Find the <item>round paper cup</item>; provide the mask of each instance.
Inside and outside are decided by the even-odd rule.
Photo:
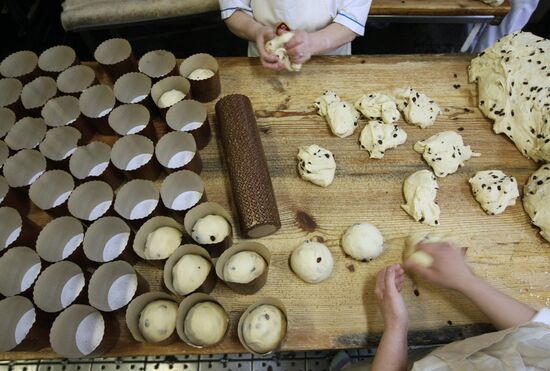
[[[76,128],[82,135],[85,142],[89,141],[94,134],[93,129],[89,127],[79,108],[79,102],[76,97],[69,95],[65,95],[48,100],[42,109],[41,114],[46,125],[53,128],[70,126]]]
[[[148,235],[158,229],[162,227],[172,227],[179,230],[184,234],[184,227],[172,218],[163,216],[158,216],[150,219],[143,224],[136,233],[135,238],[133,244],[133,250],[138,256],[144,260],[151,262],[154,262],[158,260],[148,260],[144,254],[144,252]],[[167,259],[162,259],[158,261],[166,260]]]
[[[26,115],[26,111],[23,106],[20,98],[23,87],[22,83],[18,80],[14,78],[4,78],[0,80],[0,107],[9,109],[13,111],[17,118],[21,118]]]
[[[56,96],[57,92],[57,86],[55,81],[53,78],[45,76],[40,76],[25,85],[24,86],[21,93],[21,101],[23,106],[31,116],[39,116],[42,108],[48,100]]]
[[[68,202],[68,207],[70,214],[79,219],[86,221],[91,222],[105,215],[111,208],[113,201],[113,190],[108,184],[102,181],[89,181],[80,185],[72,192]]]
[[[27,194],[18,190],[19,189],[10,188],[6,179],[4,176],[0,176],[0,206],[5,206],[13,208],[17,210],[20,214],[25,215],[29,214],[30,208],[30,202],[29,198]]]
[[[47,128],[42,118],[37,118],[25,117],[15,123],[10,130],[5,138],[5,142],[12,151],[19,151],[25,149],[34,149],[42,142],[46,134]]]
[[[155,180],[159,177],[162,169],[160,165],[154,157],[154,143],[148,138],[144,136],[136,134],[132,134],[123,137],[117,140],[114,144],[111,153],[111,161],[116,168],[120,170],[130,179],[141,178],[139,179]]]
[[[152,85],[151,79],[146,75],[140,72],[130,72],[123,75],[119,78],[116,81],[113,89],[116,99],[123,104],[144,103],[149,96]]]
[[[3,173],[10,187],[14,188],[27,187],[36,181],[36,179],[46,171],[46,160],[40,152],[35,150],[21,150],[6,160],[3,167]]]
[[[56,81],[58,90],[62,93],[77,97],[85,90],[91,86],[98,83],[94,70],[90,67],[85,65],[75,65],[60,73]]]
[[[3,223],[0,223],[0,251],[4,250],[7,248],[16,244],[34,247],[40,230],[41,229],[23,215],[22,217],[17,210],[10,207],[0,207],[0,219]]]
[[[40,272],[42,267],[40,258],[35,251],[27,247],[20,246],[9,249],[0,259],[0,294],[6,297],[11,296],[18,295],[30,289],[33,285]]]
[[[34,338],[33,333],[36,332],[39,325],[37,322],[37,313],[31,301],[25,297],[19,296],[14,296],[0,300],[0,315],[2,319],[0,322],[0,332],[2,335],[0,338],[0,352],[6,352],[14,350],[18,350],[25,345],[29,345],[30,349],[38,349],[43,345],[36,342],[33,347],[30,343],[31,338]]]
[[[163,272],[163,278],[164,284],[169,291],[179,296],[185,296],[185,294],[179,292],[174,288],[173,281],[173,268],[183,256],[189,254],[202,256],[211,263],[211,269],[205,280],[194,292],[200,292],[208,294],[212,292],[216,284],[217,280],[215,270],[215,266],[209,253],[200,246],[191,244],[186,244],[177,248],[173,253],[166,261]]]
[[[196,80],[189,79],[191,85],[191,89],[194,99],[204,103],[209,102],[215,99],[219,96],[221,90],[221,86],[219,74],[219,67],[215,58],[208,54],[201,53],[193,55],[186,59],[180,64],[179,71],[181,76],[188,78],[191,73],[197,69],[208,69],[215,73],[211,78]]]
[[[192,134],[195,139],[198,150],[202,149],[209,143],[211,136],[211,130],[206,109],[201,103],[193,100],[185,100],[177,103],[171,107],[166,114],[166,121],[169,127],[177,131],[183,131]]]
[[[38,66],[44,75],[50,76],[55,78],[60,73],[71,66],[76,64],[79,62],[75,52],[71,47],[64,45],[57,45],[42,52],[38,58]]]
[[[163,94],[169,91],[173,90],[177,90],[185,94],[185,97],[181,99],[190,99],[191,97],[190,84],[188,80],[183,77],[179,76],[169,76],[157,82],[152,86],[151,91],[151,96],[153,101],[160,111],[162,115],[166,115],[167,110],[171,107],[159,107],[159,101]]]
[[[128,72],[137,71],[137,63],[135,58],[133,55],[131,45],[126,39],[119,38],[107,39],[99,45],[94,52],[94,58],[103,68],[114,83],[119,77]]]
[[[60,312],[76,302],[85,302],[85,294],[86,278],[82,269],[75,263],[68,261],[61,261],[51,265],[42,272],[36,281],[33,293],[33,300],[37,307],[43,311],[49,313],[53,313]]]
[[[11,109],[4,107],[0,107],[0,139],[5,137],[8,133],[16,121],[16,117],[15,113]]]
[[[93,85],[82,92],[79,98],[79,108],[81,112],[95,128],[98,133],[105,135],[113,135],[114,133],[108,124],[108,116],[115,106],[116,100],[113,92],[110,86],[104,85]]]
[[[122,255],[129,244],[131,244],[132,234],[130,228],[122,218],[114,217],[102,217],[90,225],[84,236],[83,246],[84,252],[87,258],[92,261],[102,263],[108,262],[116,259]],[[126,257],[124,260],[128,260]]]
[[[192,230],[197,221],[202,218],[209,215],[215,215],[222,216],[231,225],[231,217],[228,211],[226,210],[220,205],[214,202],[204,202],[194,207],[186,213],[184,220],[184,225],[187,235],[192,238]],[[233,228],[231,227],[230,233],[223,241],[213,244],[201,244],[197,241],[193,241],[205,248],[214,257],[218,257],[227,249],[232,245],[233,239]]]
[[[73,177],[68,173],[62,170],[50,170],[52,171],[47,171],[38,178],[36,182],[31,185],[29,189],[29,196],[32,202],[39,208],[54,217],[64,216],[68,214],[67,201],[75,186]]]
[[[229,324],[229,315],[226,309],[222,306],[220,302],[211,296],[203,293],[194,293],[185,298],[180,304],[178,310],[178,319],[176,323],[176,327],[177,333],[181,340],[187,344],[195,348],[204,348],[204,346],[200,346],[192,343],[185,333],[184,328],[185,320],[188,313],[194,305],[204,302],[212,302],[218,304],[225,312],[227,316],[228,320],[228,324],[226,332],[224,336],[220,341],[221,342],[226,337],[230,327]],[[212,347],[220,342],[207,346]]]
[[[157,141],[155,130],[152,123],[150,123],[150,112],[146,107],[140,104],[124,104],[115,108],[110,114],[108,120],[110,127],[119,135],[124,136],[138,133],[148,138],[155,143]]]
[[[64,169],[69,170],[69,159],[76,150],[80,141],[81,141],[82,135],[80,131],[72,127],[66,126],[64,127],[59,127],[48,130],[44,139],[40,144],[39,147],[40,152],[49,160],[53,161],[53,166]]]
[[[172,173],[165,178],[161,186],[160,195],[165,206],[170,210],[174,211],[176,216],[182,220],[184,213],[196,205],[206,201],[207,199],[203,182],[199,175],[193,172],[186,170],[182,170]]]
[[[202,170],[202,162],[196,146],[195,140],[191,134],[179,131],[166,133],[162,138],[160,138],[155,148],[155,155],[158,161],[169,173],[180,169],[189,170],[194,172],[200,174]]]
[[[123,174],[110,163],[111,147],[103,142],[92,142],[87,145],[78,147],[70,159],[69,164],[69,168],[72,175],[79,181],[96,179],[104,181],[110,185],[115,191],[124,180]]]
[[[136,229],[137,229],[150,217],[157,214],[159,202],[159,194],[153,182],[141,179],[135,179],[125,184],[118,190],[114,204],[114,208],[116,212]]]
[[[37,74],[38,56],[32,51],[25,50],[13,53],[7,56],[0,64],[0,75],[10,78],[16,78],[25,83],[31,81]]]
[[[62,216],[51,221],[44,227],[38,236],[36,244],[36,251],[43,260],[48,262],[53,263],[68,259],[70,257],[80,255],[76,252],[81,245],[84,237],[84,229],[80,221],[75,218],[68,216]]]
[[[171,52],[163,50],[154,50],[156,51],[151,51],[145,54],[139,59],[138,66],[139,71],[147,75],[155,82],[170,75],[177,75],[177,62],[175,56]]]

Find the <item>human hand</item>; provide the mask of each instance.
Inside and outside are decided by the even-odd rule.
[[[267,26],[264,26],[257,29],[255,36],[257,49],[259,53],[261,62],[264,67],[278,71],[282,70],[285,67],[279,61],[277,56],[268,52],[265,48],[265,43],[272,39],[276,36],[275,31],[271,28]]]
[[[308,61],[314,53],[314,39],[312,35],[304,31],[293,31],[294,35],[285,45],[285,48],[290,59],[292,63],[298,64],[302,64]]]
[[[379,308],[382,313],[386,330],[391,329],[402,331],[408,331],[409,323],[408,313],[402,296],[401,291],[404,280],[404,270],[400,265],[396,264],[385,268],[379,271],[377,275],[375,293]]]

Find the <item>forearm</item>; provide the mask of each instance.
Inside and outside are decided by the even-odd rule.
[[[330,25],[318,31],[312,33],[313,45],[312,55],[316,55],[333,50],[353,40],[356,36],[356,34],[348,28],[338,23],[331,23]]]
[[[407,328],[389,328],[385,330],[376,353],[372,367],[372,371],[379,371],[381,370],[388,371],[407,370]]]
[[[264,27],[252,17],[242,11],[235,11],[229,18],[224,21],[232,33],[241,38],[245,39],[249,41],[256,41],[256,34],[260,28]]]

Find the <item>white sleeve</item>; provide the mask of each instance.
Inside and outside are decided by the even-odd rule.
[[[530,322],[536,322],[545,324],[550,326],[550,308],[543,308],[532,318]]]
[[[338,8],[336,16],[333,21],[334,22],[343,25],[359,35],[364,35],[365,27],[371,4],[371,0],[341,0]]]
[[[219,0],[219,3],[221,11],[221,18],[226,19],[230,17],[235,11],[240,10],[244,11],[250,15],[252,15],[251,0]]]

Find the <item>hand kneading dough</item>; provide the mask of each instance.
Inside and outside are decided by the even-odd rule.
[[[176,292],[182,295],[187,295],[198,289],[204,282],[208,276],[212,267],[211,263],[202,256],[193,254],[186,254],[181,257],[177,263],[173,266],[172,271],[173,286]]]
[[[185,334],[192,344],[199,346],[210,346],[216,344],[222,340],[227,331],[229,320],[228,316],[224,309],[218,303],[207,301],[196,304],[190,309],[185,318],[184,325],[184,330]]]
[[[161,108],[165,108],[169,107],[182,100],[185,98],[186,94],[178,90],[174,89],[168,91],[163,93],[160,97],[158,101],[158,107]]]
[[[547,164],[538,169],[535,173],[532,174],[524,188],[524,193],[523,204],[526,211],[531,218],[533,224],[541,229],[541,234],[546,240],[550,242],[550,165]]]
[[[362,130],[360,138],[360,144],[361,148],[366,150],[369,152],[370,158],[374,158],[378,159],[383,158],[386,150],[394,148],[406,142],[407,136],[406,132],[396,125],[391,125],[385,124],[377,120],[369,121],[369,122]]]
[[[362,261],[369,261],[377,257],[382,253],[384,246],[384,240],[382,234],[374,225],[367,223],[361,223],[353,225],[347,229],[342,238],[342,246],[345,253],[355,259]]]
[[[163,341],[170,337],[175,332],[178,307],[177,303],[167,300],[158,300],[150,303],[141,311],[139,319],[139,325],[140,333],[147,342],[151,343],[155,343]]]
[[[445,131],[434,135],[426,140],[417,142],[414,146],[414,150],[422,155],[425,160],[432,168],[436,176],[440,177],[444,177],[457,171],[459,167],[464,166],[464,162],[472,157],[480,156],[480,154],[471,152],[470,146],[464,146],[462,137],[457,133],[453,131]]]
[[[497,170],[478,171],[469,181],[471,185],[473,194],[483,209],[487,214],[494,215],[503,213],[508,206],[515,205],[515,201],[519,194],[517,183],[514,177],[508,176],[501,171]]]
[[[221,242],[231,233],[231,227],[228,221],[224,217],[217,215],[208,215],[196,221],[192,229],[192,237],[198,244],[213,244]]]
[[[509,137],[523,155],[537,161],[550,162],[550,41],[526,32],[519,32],[506,36],[472,60],[469,70],[469,76],[470,82],[478,82],[479,107],[483,114],[494,121],[493,131],[498,134],[503,133]]]
[[[159,260],[168,258],[181,244],[182,236],[182,232],[175,228],[171,227],[161,227],[148,234],[146,241],[144,251],[143,253],[146,259],[151,260]]]
[[[314,102],[314,106],[318,109],[318,114],[325,118],[334,135],[342,138],[353,134],[358,124],[359,114],[351,104],[343,101],[332,91],[325,91],[325,93]]]
[[[226,262],[224,266],[223,273],[224,280],[230,282],[246,284],[251,282],[258,277],[263,274],[266,268],[266,263],[263,257],[257,253],[252,251],[242,251],[230,257]]]
[[[298,161],[298,170],[302,179],[312,182],[314,184],[324,187],[328,186],[333,182],[336,166],[334,156],[331,152],[317,145],[301,146],[297,155]]]
[[[414,219],[420,222],[431,226],[435,226],[439,224],[440,209],[435,200],[439,188],[435,177],[431,171],[427,170],[420,170],[410,175],[404,182],[403,189],[406,203],[400,206]]]
[[[215,73],[212,70],[200,68],[193,71],[188,75],[188,79],[193,80],[204,80],[214,76]]]
[[[294,250],[291,255],[290,260],[290,264],[293,271],[304,281],[310,283],[320,283],[329,277],[332,272],[334,263],[332,255],[329,249],[323,244],[308,240]]]
[[[287,321],[282,311],[278,308],[272,305],[263,304],[257,307],[250,312],[243,321],[241,332],[242,331],[243,340],[250,349],[259,354],[267,353],[278,348],[282,340],[285,338],[287,329]]]
[[[405,89],[396,89],[394,92],[394,98],[397,103],[398,109],[402,112],[405,119],[409,124],[413,124],[422,128],[432,126],[441,110],[436,103],[425,95],[409,87]]]
[[[288,71],[300,71],[303,66],[300,64],[296,64],[291,62],[286,50],[284,47],[284,44],[291,40],[295,33],[287,32],[283,34],[272,39],[265,44],[265,47],[268,52],[277,56],[279,60]]]
[[[381,119],[386,124],[392,124],[400,118],[400,114],[395,101],[390,97],[381,93],[374,93],[367,95],[363,95],[355,104],[355,108],[361,112],[368,120]]]
[[[423,267],[428,268],[432,265],[433,261],[432,256],[427,253],[423,251],[417,251],[417,245],[421,243],[426,243],[447,242],[446,238],[442,236],[427,234],[417,234],[409,235],[405,242],[405,247],[403,251],[403,263],[406,263],[407,261],[411,261]]]

